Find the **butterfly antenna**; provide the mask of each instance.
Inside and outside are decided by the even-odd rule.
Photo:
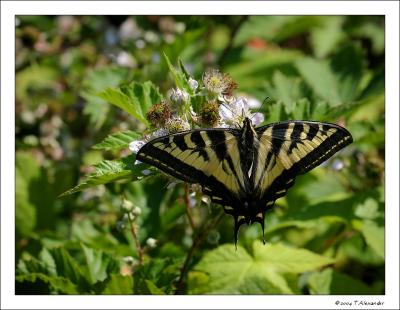
[[[256,114],[257,113],[259,113],[264,105],[264,103],[271,97],[267,96],[263,101],[259,108],[258,108],[256,113],[255,113],[251,116],[251,120]]]

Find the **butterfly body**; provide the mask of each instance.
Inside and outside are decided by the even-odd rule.
[[[255,222],[260,223],[264,232],[264,220],[265,212],[274,206],[275,200],[285,195],[288,189],[293,186],[296,175],[305,173],[320,164],[342,148],[352,142],[352,137],[346,129],[334,124],[309,121],[288,121],[269,124],[265,126],[255,128],[249,118],[245,118],[240,128],[220,128],[191,130],[169,135],[151,140],[140,149],[137,155],[137,159],[157,167],[162,171],[186,182],[201,184],[204,194],[209,195],[212,201],[222,205],[226,213],[232,215],[235,221],[234,234],[236,244],[239,227],[245,223],[249,224]]]

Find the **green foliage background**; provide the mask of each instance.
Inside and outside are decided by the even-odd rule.
[[[192,16],[160,17],[18,16],[16,30],[16,281],[16,294],[223,294],[384,294],[384,29],[384,18],[377,16]],[[185,187],[181,184],[167,190],[168,178],[160,173],[146,179],[141,173],[145,166],[133,164],[135,159],[126,146],[142,135],[147,125],[145,113],[175,85],[187,90],[185,76],[178,67],[178,58],[195,79],[199,80],[206,67],[217,67],[232,76],[239,84],[239,92],[262,101],[267,95],[271,99],[262,107],[267,123],[281,120],[300,119],[336,122],[346,127],[353,135],[354,143],[318,168],[299,178],[286,197],[278,200],[275,209],[266,215],[266,246],[262,245],[258,225],[242,227],[237,252],[233,243],[233,221],[225,215],[218,224],[204,229],[218,216],[221,206],[208,207],[199,201],[191,211],[195,228],[189,224],[185,209]],[[130,228],[117,227],[124,214],[122,207],[124,197],[143,210],[134,222],[144,254],[142,263]],[[205,231],[205,239],[198,243],[198,234]],[[149,245],[148,238],[157,239],[155,247]],[[73,195],[58,196],[71,188]],[[163,52],[169,57],[170,65],[163,56]]]

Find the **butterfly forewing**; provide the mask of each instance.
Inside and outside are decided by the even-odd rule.
[[[241,170],[236,168],[240,165],[240,157],[238,147],[238,134],[235,130],[223,129],[195,130],[175,134],[158,138],[151,141],[141,148],[137,155],[137,159],[155,166],[161,170],[177,178],[187,182],[201,184],[205,193],[210,196],[213,201],[223,205],[238,205],[237,201],[243,194],[245,187],[247,186]]]

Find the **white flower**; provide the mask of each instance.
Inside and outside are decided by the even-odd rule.
[[[146,144],[146,142],[141,140],[136,140],[129,143],[129,148],[133,153],[137,154],[138,152],[141,148],[142,147]]]
[[[263,121],[264,123],[264,115],[261,113],[254,113],[250,118],[252,122],[253,126],[257,126],[261,124]]]
[[[245,118],[249,118],[252,122],[255,127],[264,121],[264,117],[262,113],[256,113],[252,114],[250,110],[247,98],[243,97],[240,97],[230,102],[224,102],[220,105],[219,109],[219,113],[221,120],[221,127],[237,127],[241,126]]]
[[[247,103],[247,99],[243,97],[239,97],[239,98],[233,101],[228,103],[226,102],[221,104],[219,108],[219,113],[222,125],[229,127],[237,127],[241,125],[245,117],[251,118],[251,115]]]
[[[190,87],[192,90],[196,90],[198,87],[198,82],[194,79],[190,77],[188,83]]]
[[[176,103],[182,103],[189,100],[189,94],[183,90],[182,90],[178,88],[176,89],[172,89],[170,92],[170,97],[171,101],[175,102]]]
[[[155,248],[157,244],[157,240],[153,238],[148,238],[146,241],[147,246],[150,248]]]
[[[255,109],[260,108],[261,104],[261,102],[257,99],[253,97],[249,97],[247,101],[249,108]]]
[[[169,134],[168,130],[164,128],[161,128],[157,130],[152,133],[152,137],[155,138],[156,138],[168,135]]]

